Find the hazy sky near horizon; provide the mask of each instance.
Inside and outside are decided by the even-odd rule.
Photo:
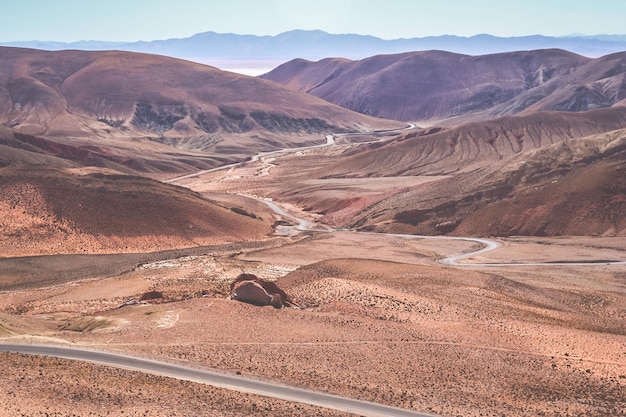
[[[386,39],[421,37],[448,34],[464,36],[487,33],[498,36],[520,36],[536,34],[562,36],[575,33],[590,34],[625,34],[626,1],[622,0],[176,0],[109,0],[105,1],[73,0],[0,0],[0,42],[40,40],[69,42],[83,40],[128,41],[180,38],[203,32],[273,35],[294,29],[320,29],[330,33],[351,33],[374,36]]]

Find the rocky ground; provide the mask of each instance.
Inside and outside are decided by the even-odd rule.
[[[257,415],[342,416],[346,414],[304,405],[226,390],[179,380],[59,359],[2,353],[0,355],[3,365],[2,377],[6,381],[14,381],[0,397],[0,405],[3,416],[35,416],[39,417],[84,416],[194,416],[229,417]]]
[[[623,266],[466,269],[439,266],[432,261],[452,249],[439,242],[376,238],[354,233],[286,240],[284,245],[236,254],[230,252],[193,255],[145,263],[126,273],[96,280],[81,280],[40,289],[11,290],[0,293],[0,327],[4,341],[67,343],[172,360],[280,382],[445,416],[595,416],[620,415],[626,407],[623,394],[626,386],[626,293]],[[0,399],[9,415],[155,415],[336,415],[330,411],[220,390],[196,384],[91,365],[5,354],[2,379],[9,382]],[[302,308],[277,310],[227,300],[230,281],[244,271],[277,282]],[[623,241],[604,239],[563,240],[550,246],[552,258],[585,256],[585,248],[612,257],[625,253]],[[515,246],[519,259],[534,252],[541,239],[505,241],[504,256]],[[121,306],[151,291],[161,292],[163,298]],[[457,243],[454,250],[467,250],[470,243]],[[414,252],[413,263],[399,262]]]
[[[271,224],[290,223],[271,214],[263,203],[224,191],[278,198],[290,192],[280,175],[291,171],[306,198],[279,199],[284,209],[314,222],[339,222],[392,192],[446,179],[409,177],[398,183],[386,177],[346,182],[340,178],[320,181],[307,178],[324,162],[350,150],[341,146],[316,152],[304,151],[278,160],[268,159],[232,170],[187,179],[182,184],[209,197],[219,206],[261,214],[263,227],[254,230],[258,239],[247,239],[245,232],[241,241],[147,253],[148,246],[106,254],[96,253],[0,259],[0,343],[59,343],[134,354],[284,383],[442,416],[621,416],[626,408],[626,267],[606,265],[606,261],[626,260],[626,242],[618,237],[505,238],[498,250],[465,261],[475,266],[447,267],[436,262],[450,255],[477,250],[480,245],[470,242],[385,236],[351,231],[289,234],[285,237],[264,235]],[[342,415],[331,411],[122,370],[58,360],[2,354],[0,405],[7,416],[84,416],[129,415],[171,416],[256,415],[263,416]],[[257,307],[228,299],[230,282],[244,272],[275,282],[292,297],[298,308]],[[553,262],[602,261],[590,266],[571,265],[484,267],[479,262]],[[298,165],[297,154],[306,156],[306,164]],[[258,221],[244,214],[246,221]]]

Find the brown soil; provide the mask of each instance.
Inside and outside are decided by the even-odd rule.
[[[179,380],[66,360],[15,354],[0,353],[3,366],[0,374],[5,381],[19,381],[19,384],[11,385],[0,397],[4,416],[60,417],[121,415],[126,416],[172,416],[241,417],[254,415],[331,416],[348,416],[346,414],[290,402],[241,393]]]
[[[52,254],[147,252],[232,242],[250,241],[264,239],[272,230],[268,210],[255,213],[239,210],[237,205],[220,205],[207,200],[189,190],[138,177],[97,173],[80,175],[58,170],[29,166],[20,168],[8,167],[0,170],[0,210],[3,214],[0,220],[0,256],[7,257]]]
[[[0,339],[13,342],[67,343],[170,360],[261,378],[444,416],[618,416],[626,406],[623,393],[626,388],[626,274],[623,266],[443,267],[435,261],[447,256],[477,249],[477,243],[383,236],[351,231],[271,237],[270,224],[291,222],[270,212],[262,202],[222,192],[238,192],[276,198],[281,206],[314,222],[342,224],[359,215],[382,227],[394,228],[384,217],[429,196],[425,191],[446,184],[438,198],[452,195],[465,177],[454,171],[435,177],[396,175],[352,180],[324,177],[324,167],[356,152],[354,147],[342,146],[301,152],[179,181],[216,202],[208,202],[194,192],[141,179],[84,172],[6,170],[2,183],[38,192],[5,193],[7,213],[30,234],[29,241],[41,252],[47,243],[32,236],[51,230],[101,231],[98,246],[87,246],[87,255],[74,254],[0,259]],[[107,411],[156,415],[329,415],[323,410],[110,368],[3,354],[10,367],[3,370],[6,390],[0,391],[0,402],[15,415],[105,415]],[[623,237],[502,238],[503,248],[466,261],[470,263],[492,262],[625,260],[626,248]],[[230,282],[244,272],[275,282],[302,308],[275,309],[229,301]],[[584,146],[557,160],[570,163],[575,175],[580,155],[590,155]],[[141,230],[168,230],[167,239],[142,240]],[[598,184],[589,180],[565,182],[570,187]],[[78,248],[69,233],[64,242],[72,253]],[[553,154],[542,150],[533,162],[549,160]],[[118,252],[139,252],[94,255],[107,246]],[[85,217],[74,202],[82,203],[91,215]],[[616,163],[619,147],[604,162]],[[609,144],[614,138],[608,134],[598,143]],[[144,253],[174,246],[179,250]],[[139,301],[150,292],[161,297]],[[608,175],[594,175],[593,180],[611,179]],[[125,225],[108,226],[107,218]],[[20,245],[5,245],[7,253]],[[158,223],[163,218],[177,227]],[[160,210],[141,210],[143,204]],[[134,249],[120,248],[119,241]],[[196,226],[186,229],[187,220]]]
[[[625,320],[626,292],[623,267],[545,267],[462,269],[437,266],[432,260],[448,251],[459,252],[469,249],[470,243],[458,242],[453,249],[438,241],[385,238],[353,233],[297,240],[285,238],[284,246],[244,253],[240,260],[227,251],[147,263],[125,274],[104,279],[75,281],[38,290],[17,290],[0,293],[1,323],[7,341],[65,341],[91,347],[190,362],[195,366],[205,366],[441,415],[574,416],[618,415],[626,405],[622,394],[626,386]],[[5,354],[17,367],[5,369],[9,381],[17,381],[0,395],[0,401],[31,414],[48,410],[69,413],[71,403],[76,415],[104,415],[103,398],[111,409],[139,413],[148,410],[150,415],[181,415],[194,408],[212,416],[228,403],[247,415],[305,415],[315,409],[226,392],[198,385],[87,365],[77,365],[78,375],[69,372],[63,361],[34,359]],[[504,259],[515,253],[518,259],[531,258],[541,244],[544,260],[623,256],[626,250],[622,239],[564,239],[554,240],[505,240],[504,248],[489,255],[490,259]],[[302,310],[252,306],[227,299],[231,281],[242,272],[273,280],[301,306]],[[147,304],[120,306],[127,301],[139,298],[148,291],[159,291],[164,297]],[[53,370],[49,376],[40,376],[40,361]],[[212,392],[208,405],[199,405],[195,399]],[[44,402],[28,400],[32,392],[40,392]],[[191,392],[183,402],[178,389]],[[166,386],[157,396],[154,384]],[[62,392],[54,388],[63,383],[67,388]]]

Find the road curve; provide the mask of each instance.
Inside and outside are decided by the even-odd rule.
[[[460,263],[460,261],[480,255],[499,248],[502,245],[496,241],[488,239],[468,237],[411,235],[397,235],[391,234],[388,236],[393,236],[414,239],[430,239],[453,240],[458,240],[478,243],[484,246],[480,249],[474,251],[451,256],[440,260],[438,262],[445,265],[467,267],[515,267],[538,266],[592,266],[607,265],[611,266],[620,265],[626,265],[626,261],[618,261],[564,262],[529,262],[509,263],[503,262],[481,263]]]
[[[498,242],[488,239],[468,237],[436,236],[414,235],[386,234],[390,236],[400,237],[410,239],[431,239],[460,240],[478,243],[484,246],[481,249],[448,257],[437,261],[443,265],[463,267],[508,267],[531,266],[587,266],[610,265],[626,265],[626,261],[567,262],[536,262],[514,263],[497,262],[489,263],[462,263],[461,261],[492,251],[500,247]],[[305,150],[327,147],[335,145],[335,135],[326,135],[326,142],[322,144],[298,148],[287,148],[279,150],[255,154],[249,161],[238,162],[169,179],[162,182],[170,183],[212,172],[231,168],[243,165],[249,162],[255,162],[264,157]],[[333,232],[333,228],[312,228],[310,222],[287,212],[271,201],[256,197],[248,196],[264,203],[277,214],[298,224],[294,230],[313,232]],[[412,123],[397,131],[409,130],[417,127]],[[337,136],[350,135],[342,134]]]
[[[501,246],[497,241],[481,238],[467,237],[445,236],[412,235],[402,234],[391,234],[367,232],[360,232],[358,233],[380,236],[388,236],[409,239],[421,239],[458,240],[472,242],[483,245],[483,247],[477,250],[448,257],[438,260],[438,263],[449,266],[470,267],[513,267],[536,266],[594,266],[605,265],[609,266],[620,265],[626,265],[626,261],[606,261],[584,262],[540,262],[508,263],[504,262],[482,263],[462,263],[461,261],[495,250]],[[265,204],[276,213],[281,216],[289,219],[299,224],[294,228],[299,231],[318,232],[323,232],[327,233],[335,231],[333,228],[312,228],[307,220],[300,218],[295,215],[288,213],[273,202],[260,198],[252,196],[247,196],[258,200]],[[356,231],[349,229],[342,229],[342,231]]]
[[[469,267],[498,267],[535,266],[587,266],[610,265],[626,265],[626,261],[569,262],[542,262],[508,263],[501,262],[487,263],[474,263],[470,264],[458,262],[496,249],[501,246],[498,242],[488,239],[468,237],[434,236],[387,234],[385,235],[413,239],[431,239],[460,240],[478,243],[484,246],[480,249],[475,251],[451,256],[437,261],[443,265]],[[273,156],[287,153],[332,146],[335,146],[335,135],[327,135],[325,143],[317,145],[295,148],[288,148],[267,152],[262,152],[255,155],[248,161],[243,161],[164,180],[163,183],[172,183],[177,181],[202,175],[208,173],[240,166],[250,162],[255,162],[266,156]],[[287,212],[272,202],[258,197],[253,197],[262,202],[279,215],[294,221],[299,224],[294,228],[298,231],[321,232],[333,232],[332,228],[311,228],[310,222]],[[401,131],[415,128],[415,124],[408,124],[405,128],[396,130]]]
[[[76,360],[169,377],[193,382],[206,384],[232,390],[290,401],[372,417],[394,416],[403,417],[434,417],[431,415],[383,405],[280,384],[255,380],[237,375],[232,375],[187,367],[179,365],[113,353],[69,347],[37,345],[7,344],[0,343],[0,351],[53,357]]]
[[[473,257],[496,249],[502,246],[497,242],[492,240],[480,238],[464,237],[438,236],[412,235],[392,235],[393,236],[414,239],[434,239],[467,241],[482,244],[482,248],[475,251],[460,254],[452,256],[439,260],[438,262],[445,265],[460,266],[471,266],[471,264],[467,264],[459,263],[459,261]],[[500,264],[485,264],[493,266]]]

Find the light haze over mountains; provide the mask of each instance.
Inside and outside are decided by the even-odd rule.
[[[626,397],[626,45],[625,0],[471,0],[296,0],[160,1],[5,0],[0,12],[0,45],[0,358],[1,362],[0,416],[225,415],[236,417],[343,416],[349,413],[416,416],[624,416]],[[59,347],[90,349],[71,357],[80,361],[116,352],[107,366],[38,355],[59,354]],[[199,379],[202,368],[241,385]],[[258,391],[248,384],[261,382],[275,391]],[[353,398],[370,408],[346,408]],[[131,371],[126,366],[144,361],[146,367]],[[245,298],[241,278],[253,285]],[[315,393],[332,393],[332,402]]]
[[[372,36],[349,34],[332,34],[319,30],[293,30],[274,36],[262,36],[225,33],[205,32],[186,38],[133,42],[83,41],[75,42],[29,41],[5,42],[0,45],[50,50],[78,49],[85,50],[119,50],[164,55],[208,64],[253,75],[269,70],[286,61],[296,58],[315,60],[331,57],[340,57],[350,59],[360,59],[379,54],[392,54],[412,51],[439,50],[470,55],[480,55],[514,51],[558,48],[589,57],[598,57],[612,53],[626,50],[626,36],[616,35],[574,35],[566,37],[554,37],[538,35],[515,37],[500,37],[484,34],[467,37],[449,35],[402,39],[386,40]]]

